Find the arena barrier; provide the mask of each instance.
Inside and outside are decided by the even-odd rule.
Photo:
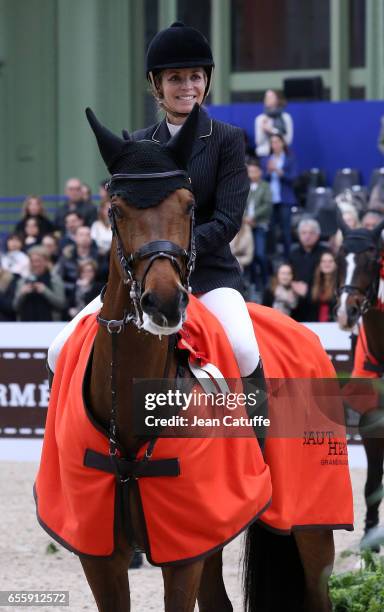
[[[48,381],[46,367],[47,348],[53,339],[63,327],[64,323],[0,323],[0,438],[42,438],[44,433],[44,427],[49,397]],[[337,371],[346,374],[350,372],[352,367],[351,360],[349,334],[340,330],[336,323],[323,323],[319,324],[307,324],[318,336],[333,362]]]

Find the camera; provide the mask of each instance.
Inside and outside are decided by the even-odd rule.
[[[32,284],[37,282],[38,280],[37,276],[33,275],[29,275],[25,280],[26,283],[28,283]]]

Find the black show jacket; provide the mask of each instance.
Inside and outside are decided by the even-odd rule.
[[[189,165],[189,170],[196,204],[195,229],[196,248],[197,256],[195,269],[191,277],[191,285],[194,294],[203,293],[222,287],[228,287],[241,290],[243,286],[239,265],[231,253],[229,244],[240,228],[249,190],[249,181],[246,170],[244,157],[245,153],[244,138],[241,129],[210,118],[204,109],[200,110],[198,133]],[[131,136],[135,140],[151,139],[164,145],[170,138],[170,134],[165,120],[148,128],[137,131]]]

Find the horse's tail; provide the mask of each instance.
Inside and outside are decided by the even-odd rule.
[[[302,609],[305,592],[305,583],[304,572],[295,540],[293,535],[278,535],[254,522],[247,530],[245,541],[243,576],[244,606],[245,612],[275,612],[279,610],[286,612],[296,612]]]

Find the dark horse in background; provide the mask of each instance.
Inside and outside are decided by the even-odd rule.
[[[373,230],[361,229],[351,230],[339,219],[344,238],[338,257],[338,299],[336,307],[337,321],[342,329],[352,331],[354,335],[353,344],[357,345],[355,360],[359,359],[359,377],[364,375],[383,379],[384,373],[384,314],[383,239],[381,235],[384,228],[384,221],[380,222]],[[363,414],[360,419],[360,429],[367,458],[368,467],[364,493],[366,504],[365,535],[379,524],[379,507],[383,494],[384,428],[380,412]],[[372,550],[378,551],[380,546],[376,543],[371,543]],[[378,401],[382,404],[383,398],[379,394]],[[362,542],[364,546],[365,536]]]
[[[187,176],[187,168],[195,137],[198,109],[197,105],[179,131],[164,147],[148,141],[133,143],[121,139],[101,125],[90,110],[87,115],[108,168],[119,160],[118,174],[113,174],[112,180],[122,183],[122,191],[112,194],[110,214],[113,234],[108,284],[98,319],[99,324],[82,390],[93,421],[109,436],[109,458],[116,472],[116,488],[130,480],[130,493],[123,510],[130,509],[116,526],[114,554],[109,557],[78,555],[100,612],[128,612],[130,608],[128,569],[135,549],[146,549],[145,533],[135,472],[127,476],[121,469],[135,470],[145,459],[151,463],[152,442],[133,433],[133,379],[175,379],[180,356],[172,340],[183,323],[188,302],[189,276],[194,264],[193,217],[194,203],[191,188],[179,186]],[[260,527],[252,524],[247,540],[245,589],[247,610],[251,612],[330,612],[331,606],[328,591],[328,579],[335,559],[332,528],[303,530],[288,537],[276,536],[275,546],[270,547],[271,539]],[[165,612],[193,612],[197,600],[201,612],[229,612],[233,609],[226,592],[222,575],[222,550],[206,558],[196,558],[182,564],[163,566]],[[129,190],[140,197],[147,196],[149,204],[140,208],[129,203]],[[268,580],[268,596],[254,590],[258,580],[262,589]],[[147,443],[144,459],[135,460]],[[141,167],[137,162],[137,146],[140,150]],[[280,605],[272,604],[279,595]]]

